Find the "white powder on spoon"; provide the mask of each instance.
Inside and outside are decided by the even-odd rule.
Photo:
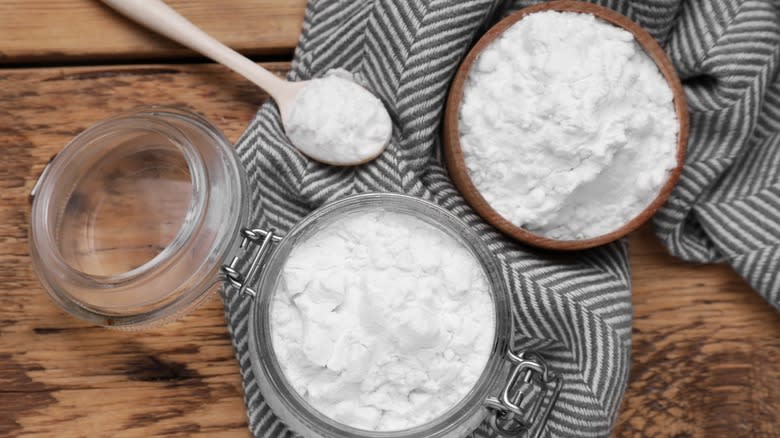
[[[367,90],[355,82],[353,76],[345,70],[336,69],[331,71],[324,77],[311,80],[298,94],[293,105],[284,118],[285,131],[292,143],[304,154],[320,162],[337,165],[350,165],[361,164],[377,157],[385,148],[390,139],[392,128],[391,120],[382,102]]]
[[[531,14],[512,26],[486,48],[474,62],[465,85],[460,113],[460,140],[470,178],[487,202],[507,220],[532,232],[556,239],[569,240],[592,238],[614,231],[635,217],[655,199],[676,163],[676,142],[679,127],[674,108],[672,91],[653,61],[638,44],[631,33],[588,14],[549,11]]]
[[[444,232],[411,215],[378,210],[361,213],[327,225],[297,245],[290,253],[272,301],[270,322],[273,347],[284,375],[296,391],[317,410],[338,422],[361,429],[383,431],[407,429],[431,421],[456,405],[474,386],[487,362],[492,348],[495,326],[493,306],[486,275],[476,257],[459,242]]]

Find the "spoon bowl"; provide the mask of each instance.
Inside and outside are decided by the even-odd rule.
[[[524,8],[508,16],[488,30],[470,51],[460,66],[451,86],[445,110],[443,132],[443,151],[447,167],[454,184],[477,214],[506,235],[526,244],[541,248],[559,250],[579,250],[602,245],[621,238],[640,227],[663,205],[679,179],[683,166],[689,130],[689,118],[687,103],[682,84],[671,61],[662,48],[651,35],[635,22],[612,10],[589,3],[567,0],[560,0]],[[612,232],[593,238],[577,240],[558,240],[534,233],[511,222],[501,215],[488,203],[475,186],[469,175],[460,141],[459,114],[465,85],[473,63],[482,51],[514,24],[531,14],[545,11],[573,12],[589,14],[630,32],[638,43],[653,60],[668,83],[673,93],[673,102],[679,125],[676,152],[676,166],[670,173],[655,199],[642,211],[631,220]]]

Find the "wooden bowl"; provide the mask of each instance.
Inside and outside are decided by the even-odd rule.
[[[641,27],[626,17],[612,10],[589,3],[567,0],[560,0],[525,8],[510,15],[489,29],[470,51],[459,68],[450,89],[445,111],[443,138],[444,155],[450,175],[455,185],[474,210],[489,223],[505,234],[519,241],[541,248],[560,250],[578,250],[594,247],[614,241],[636,229],[649,219],[666,200],[679,179],[683,165],[689,130],[689,117],[685,95],[681,82],[669,58],[653,37]],[[459,126],[459,115],[464,86],[472,64],[481,52],[507,29],[530,14],[547,10],[588,13],[632,33],[638,43],[655,62],[672,89],[674,105],[679,123],[676,157],[677,163],[657,196],[649,206],[626,224],[614,231],[594,238],[578,240],[557,240],[533,233],[510,222],[493,209],[475,187],[468,173],[460,143]]]

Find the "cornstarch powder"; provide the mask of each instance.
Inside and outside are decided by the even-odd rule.
[[[322,414],[344,424],[366,430],[389,431],[419,426],[436,418],[461,401],[476,383],[488,361],[494,337],[495,317],[486,274],[475,256],[456,239],[412,215],[377,210],[353,214],[342,220],[328,224],[298,244],[290,253],[272,301],[270,322],[273,347],[283,373],[295,391]]]
[[[284,120],[286,135],[306,155],[319,161],[327,163],[359,163],[375,157],[379,151],[383,150],[391,135],[392,125],[390,118],[381,101],[364,88],[356,83],[351,73],[341,69],[333,69],[324,77],[311,80],[299,93]]]
[[[671,89],[655,64],[629,32],[587,14],[549,11],[531,14],[509,28],[483,51],[473,64],[465,85],[459,117],[460,138],[470,178],[489,204],[509,221],[532,232],[555,239],[570,240],[593,238],[614,231],[634,218],[656,198],[676,163],[676,146],[678,127]]]

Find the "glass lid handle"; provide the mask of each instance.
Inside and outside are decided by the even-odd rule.
[[[228,282],[234,287],[238,289],[239,295],[247,295],[254,298],[258,292],[249,286],[253,280],[263,262],[270,251],[272,243],[277,243],[283,240],[281,236],[274,234],[273,230],[268,231],[260,229],[251,229],[245,228],[241,230],[242,240],[239,249],[244,252],[253,251],[252,259],[247,273],[243,274],[238,270],[239,260],[239,255],[234,256],[229,264],[222,266],[222,270]]]
[[[561,391],[563,381],[561,377],[549,370],[545,361],[537,354],[522,352],[518,355],[508,350],[507,355],[512,365],[509,373],[507,381],[498,397],[489,397],[485,400],[485,404],[492,412],[490,419],[490,425],[499,435],[507,437],[527,436],[533,438],[540,437]],[[542,412],[542,406],[546,400],[546,406]]]

